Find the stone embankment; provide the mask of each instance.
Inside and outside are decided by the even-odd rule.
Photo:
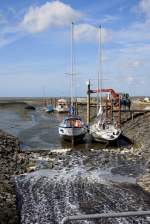
[[[19,143],[18,139],[15,137],[5,133],[2,131],[0,131],[0,223],[3,224],[14,224],[18,223],[18,218],[16,206],[16,198],[15,191],[14,191],[11,179],[13,175],[19,174],[25,171],[25,162],[24,155],[20,152]]]
[[[19,223],[19,214],[17,210],[17,202],[16,195],[13,178],[16,175],[22,174],[28,172],[30,172],[34,170],[33,163],[35,164],[34,160],[32,163],[32,159],[33,157],[33,161],[35,156],[41,156],[43,153],[24,152],[20,150],[20,146],[19,139],[14,136],[11,135],[0,130],[0,224],[15,224]],[[45,152],[44,155],[45,156],[50,153]],[[51,160],[48,167],[50,168],[51,166]]]
[[[141,117],[136,117],[136,118],[124,124],[123,128],[123,132],[125,136],[126,136],[132,140],[134,144],[133,151],[134,154],[139,155],[145,160],[145,173],[137,180],[139,185],[147,191],[149,191],[150,193],[150,113],[147,113],[140,116]]]

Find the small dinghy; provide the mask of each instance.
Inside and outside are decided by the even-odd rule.
[[[35,107],[31,105],[27,105],[25,108],[25,109],[32,110],[36,110],[36,108]]]

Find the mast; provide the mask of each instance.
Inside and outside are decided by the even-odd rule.
[[[43,95],[44,101],[44,105],[47,106],[47,101],[46,97],[45,86],[43,86]]]
[[[98,108],[100,109],[102,109],[102,91],[101,93],[102,85],[102,39],[101,28],[101,24],[98,29],[98,88],[97,86],[98,90],[97,97],[98,99],[97,100]],[[99,107],[100,105],[100,108]]]
[[[72,21],[71,28],[71,53],[70,51],[71,55],[71,106],[73,107],[74,98],[73,97],[73,83],[74,79],[73,81],[74,69],[74,56],[73,55],[74,51],[73,53],[74,48],[73,50],[74,36],[74,24]]]

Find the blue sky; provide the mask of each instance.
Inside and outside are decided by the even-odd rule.
[[[129,92],[130,95],[150,95],[150,80],[149,76],[150,66],[149,60],[150,56],[150,0],[93,0],[95,1],[87,0],[74,1],[68,0],[57,1],[33,0],[9,0],[5,1],[0,1],[0,96],[43,96],[43,88],[47,96],[70,96],[70,77],[64,73],[70,73],[70,25],[73,20],[75,22],[74,31],[74,37],[75,73],[77,74],[75,80],[75,95],[86,95],[86,82],[89,78],[92,84],[92,88],[96,88],[96,80],[98,69],[98,27],[101,23],[102,27],[102,62],[103,86],[109,88],[113,88],[118,92]]]

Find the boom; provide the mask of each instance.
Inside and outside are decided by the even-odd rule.
[[[102,88],[103,89],[91,90],[90,89],[90,93],[94,93],[103,92],[109,92],[114,99],[119,99],[119,94],[114,91],[114,90],[110,88],[106,89]]]

